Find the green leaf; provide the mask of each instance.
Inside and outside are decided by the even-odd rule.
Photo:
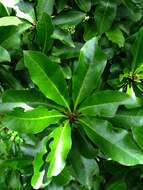
[[[34,9],[32,5],[28,2],[21,1],[12,8],[15,10],[17,18],[18,17],[24,19],[28,21],[33,24],[34,24],[36,20],[35,15]]]
[[[71,148],[72,143],[71,138],[71,129],[68,121],[67,120],[64,124],[59,127],[55,128],[51,134],[47,137],[44,138],[41,144],[41,147],[39,152],[35,158],[34,163],[34,174],[32,178],[32,182],[31,183],[34,188],[37,189],[43,186],[43,178],[45,174],[46,176],[47,181],[49,181],[51,177],[59,175],[62,170],[64,169],[65,165],[65,161],[69,152]],[[44,166],[44,161],[48,165],[48,169],[47,174],[45,168],[41,171],[42,166]],[[46,153],[47,152],[47,156],[45,160],[44,159],[43,161],[43,157]],[[47,143],[49,143],[49,151],[48,153],[47,150]]]
[[[84,19],[85,15],[85,13],[78,11],[71,10],[71,11],[61,13],[61,14],[57,16],[53,19],[53,23],[56,25],[63,25],[70,26],[74,26],[78,24]]]
[[[17,80],[10,71],[10,70],[5,67],[1,66],[0,69],[0,79],[4,82],[6,83],[4,84],[7,84],[9,88],[13,88],[19,90],[19,89],[23,89],[22,85],[21,85],[20,81]]]
[[[81,10],[85,11],[86,12],[90,11],[91,7],[91,0],[75,0],[75,1]]]
[[[8,12],[4,5],[1,3],[0,4],[0,17],[3,17],[8,16]]]
[[[120,48],[124,46],[125,40],[124,36],[122,32],[119,28],[114,28],[109,31],[105,33],[107,34],[106,35],[108,39],[114,43],[116,43]]]
[[[39,19],[37,25],[37,41],[40,46],[40,47],[43,53],[44,51],[45,55],[49,49],[50,49],[52,45],[52,41],[51,36],[53,32],[54,29],[51,18],[47,13],[43,12],[43,13]]]
[[[60,13],[65,7],[68,0],[59,0],[55,2],[56,4],[56,8],[58,13]]]
[[[43,13],[44,12],[48,14],[48,15],[52,15],[53,11],[53,7],[54,7],[55,0],[38,0],[37,6],[36,9],[37,14],[38,18],[41,17],[41,16]]]
[[[52,108],[57,109],[63,111],[62,108],[53,102],[47,99],[43,94],[36,90],[8,90],[4,92],[3,97],[2,95],[3,109],[5,104],[5,111],[10,111],[12,108],[12,106],[17,107],[21,107],[25,109],[26,110],[32,109],[32,107],[35,107],[41,105],[49,107],[47,108]],[[9,104],[9,108],[8,106]],[[1,111],[1,107],[0,109]]]
[[[74,73],[73,78],[73,99],[75,104],[74,107],[76,110],[77,105],[82,101],[88,96],[92,93],[91,92],[97,88],[99,84],[100,79],[106,65],[106,55],[102,52],[98,46],[98,41],[96,37],[95,37],[85,43],[80,52],[80,55],[78,64],[77,68]]]
[[[111,120],[113,124],[114,122],[117,126],[129,128],[134,127],[142,127],[143,125],[143,109],[141,108],[137,108],[139,109],[124,110],[126,109],[120,109],[112,119],[113,120]]]
[[[109,122],[101,120],[95,119],[82,119],[80,120],[83,126],[86,133],[93,143],[95,143],[108,158],[118,162],[124,165],[131,166],[139,164],[143,164],[143,155],[142,151],[141,151],[133,140],[129,132],[126,130],[119,128],[114,128]]]
[[[0,44],[2,44],[2,42],[3,42],[16,33],[16,26],[1,26],[0,29],[0,35],[1,33],[0,40]]]
[[[108,90],[104,91],[101,91],[97,92],[90,96],[80,105],[79,112],[86,114],[84,115],[94,116],[98,115],[99,116],[111,117],[114,116],[117,110],[120,105],[128,105],[133,104],[133,99],[128,96],[127,94],[121,92],[115,91]]]
[[[133,58],[133,63],[132,61],[131,67],[133,72],[139,67],[142,65],[143,61],[142,48],[143,50],[143,28],[141,28],[138,33],[135,41],[133,45],[131,50]]]
[[[72,168],[70,167],[65,167],[59,175],[54,178],[54,182],[59,186],[61,186],[68,185],[70,181],[72,181],[74,179],[72,175]]]
[[[25,53],[24,51],[24,60],[25,64],[28,69],[30,74],[33,81],[40,89],[43,94],[48,98],[56,102],[56,103],[68,108],[70,110],[68,102],[68,94],[66,82],[65,82],[63,73],[60,67],[57,63],[51,62],[48,58],[48,57],[43,54],[39,52],[30,51],[26,51]],[[54,76],[53,74],[54,71]]]
[[[75,135],[74,133],[74,139],[76,143],[76,145],[81,155],[83,155],[83,157],[90,159],[92,159],[96,157],[98,153],[98,149],[95,147],[94,146],[88,139],[84,132],[81,130],[81,127],[79,131],[76,131]],[[75,140],[78,139],[78,141]]]
[[[97,6],[95,12],[95,21],[97,30],[99,35],[101,35],[105,32],[109,30],[112,24],[114,19],[115,19],[116,15],[117,3],[113,0],[100,0],[100,1]]]
[[[120,180],[118,180],[110,184],[107,188],[107,190],[127,190],[127,186],[125,182],[126,181]]]
[[[16,17],[14,16],[8,16],[0,18],[0,27],[3,26],[9,26],[13,25],[14,26],[19,26],[17,25],[22,24],[22,21]]]
[[[89,159],[85,158],[82,156],[81,156],[76,147],[76,145],[73,150],[72,150],[70,155],[70,159],[74,173],[74,176],[77,181],[83,186],[89,189],[91,189],[93,184],[93,176],[98,175],[99,175],[99,168],[97,162],[93,159]]]
[[[10,56],[8,51],[1,46],[0,47],[0,62],[10,62],[11,60]]]
[[[134,139],[140,148],[143,150],[143,125],[141,126],[131,127],[132,131],[132,132]]]
[[[127,9],[129,13],[130,17],[132,20],[132,21],[136,22],[140,20],[142,16],[142,12],[143,4],[142,0],[122,0],[122,2]]]
[[[67,32],[66,32],[63,30],[59,28],[56,28],[54,31],[53,35],[52,36],[53,39],[58,39],[59,40],[66,45],[70,46],[71,47],[75,47],[74,43],[73,43],[71,35]]]
[[[35,108],[35,109],[28,111],[24,111],[20,109],[17,109],[10,113],[5,116],[2,122],[3,126],[13,130],[15,130],[21,133],[29,133],[34,134],[38,133],[42,131],[47,127],[52,124],[54,124],[58,123],[60,119],[64,117],[60,112],[54,110],[50,110],[50,111],[46,108]]]
[[[80,43],[74,43],[75,45],[74,49],[73,47],[61,46],[58,48],[53,48],[53,50],[52,55],[55,56],[60,57],[62,59],[66,59],[75,58],[79,56],[80,48],[81,50],[82,44]]]

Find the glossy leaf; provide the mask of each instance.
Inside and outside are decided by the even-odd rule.
[[[97,88],[99,84],[100,79],[106,65],[106,55],[102,52],[98,46],[98,39],[95,37],[85,43],[85,45],[81,48],[79,60],[77,68],[74,73],[73,78],[73,98],[75,105],[75,109],[81,101],[82,101],[93,92],[93,90]]]
[[[116,16],[116,13],[117,5],[114,0],[100,0],[100,1],[96,8],[95,13],[95,21],[97,30],[99,35],[100,35],[109,30]]]
[[[16,107],[21,107],[25,109],[26,110],[32,109],[32,107],[35,107],[40,105],[47,106],[49,108],[55,108],[60,110],[61,108],[53,102],[49,100],[45,97],[41,93],[36,90],[6,90],[2,97],[3,106],[0,109],[1,111],[2,109],[2,108],[6,111],[10,111],[14,105],[14,109]]]
[[[59,1],[54,2],[56,3],[57,13],[58,11],[58,13],[62,11],[65,7],[68,0],[61,0]]]
[[[111,31],[106,32],[106,35],[111,42],[112,40],[112,42],[117,44],[120,48],[124,46],[125,40],[124,36],[122,32],[119,28],[115,28],[113,29],[109,30]]]
[[[132,99],[127,95],[124,93],[119,92],[117,91],[113,91],[107,90],[105,91],[100,91],[96,93],[95,93],[87,98],[81,105],[79,109],[79,112],[86,114],[84,115],[96,116],[94,115],[103,116],[107,116],[109,117],[114,116],[117,110],[120,105],[128,105],[133,104],[133,99]]]
[[[43,53],[44,51],[45,55],[50,48],[51,48],[52,42],[51,36],[53,32],[54,29],[51,18],[48,14],[44,12],[39,19],[37,25],[37,41],[40,46],[40,47]]]
[[[112,117],[112,122],[121,127],[125,127],[129,128],[134,127],[142,127],[143,125],[143,112],[142,108],[137,108],[139,109],[124,110],[126,109],[120,109],[114,117],[113,119]]]
[[[131,136],[128,131],[120,128],[114,128],[111,124],[106,121],[100,120],[92,120],[84,121],[86,120],[81,120],[83,126],[86,133],[93,143],[95,143],[108,158],[118,162],[121,164],[129,166],[140,164],[142,164],[143,162],[143,154],[142,152],[134,142]]]
[[[26,20],[33,24],[35,23],[36,17],[35,19],[35,14],[33,6],[28,2],[20,1],[20,2],[16,4],[13,8],[16,12],[16,16],[18,17]]]
[[[68,95],[66,83],[64,79],[64,76],[61,69],[59,65],[55,63],[50,61],[47,56],[39,52],[29,51],[28,51],[24,53],[24,60],[25,64],[28,69],[30,74],[33,81],[40,89],[43,94],[48,98],[56,102],[56,103],[68,108],[69,109],[70,109],[67,101],[68,99]],[[53,72],[54,70],[54,74],[53,76]]]
[[[54,31],[53,35],[52,36],[53,39],[55,39],[59,40],[66,45],[70,46],[71,47],[75,47],[74,43],[73,43],[71,35],[67,32],[66,32],[63,30],[59,28],[56,28]]]
[[[120,180],[118,180],[110,184],[107,188],[107,190],[116,190],[114,189],[118,190],[122,190],[120,189],[125,190],[127,190],[127,186],[125,182],[126,181]]]
[[[59,127],[55,128],[51,134],[47,137],[46,136],[43,140],[41,149],[37,155],[34,161],[34,174],[32,180],[32,186],[36,189],[40,188],[42,185],[42,183],[44,175],[46,175],[48,181],[49,181],[51,177],[56,176],[64,169],[65,165],[65,161],[69,152],[70,151],[72,142],[71,141],[71,129],[68,121],[67,120],[64,124]],[[42,165],[43,167],[44,162],[42,158],[43,158],[43,156],[46,152],[48,153],[46,158],[45,161],[48,165],[48,169],[47,173],[44,172],[46,172],[45,168],[41,171],[40,172]],[[49,152],[47,152],[47,144],[49,141]]]
[[[135,41],[132,47],[132,51],[133,61],[131,67],[132,67],[132,71],[135,71],[143,62],[142,47],[143,49],[143,28],[141,28],[138,33]]]
[[[29,133],[34,134],[38,133],[42,131],[47,127],[52,124],[54,124],[58,123],[60,119],[64,117],[61,113],[55,110],[50,110],[50,111],[46,108],[35,108],[35,109],[28,111],[24,112],[23,110],[19,109],[17,109],[7,115],[2,122],[4,127],[15,130],[21,133]]]
[[[99,175],[99,168],[97,162],[93,159],[89,159],[85,158],[82,156],[80,154],[76,148],[75,146],[71,153],[70,157],[72,165],[74,171],[74,175],[79,182],[80,184],[81,182],[82,186],[87,187],[85,188],[91,189],[93,182],[93,178],[95,175]]]
[[[87,12],[90,10],[91,6],[91,0],[75,0],[75,1],[81,10]]]
[[[10,62],[11,60],[10,56],[8,51],[1,46],[0,47],[0,62]]]
[[[5,6],[0,2],[0,17],[8,16],[8,12]]]
[[[55,0],[38,0],[37,6],[37,10],[36,8],[37,12],[38,18],[41,17],[41,16],[43,13],[44,12],[50,15],[52,15],[53,11],[53,7],[55,2]]]
[[[78,24],[84,19],[85,15],[85,13],[78,11],[68,11],[70,12],[66,12],[62,13],[54,18],[53,21],[54,24],[56,25],[60,25],[60,26],[64,25],[69,26],[73,26]]]
[[[9,26],[13,25],[14,26],[19,26],[17,25],[22,24],[22,21],[16,17],[14,16],[8,16],[0,18],[0,26]]]

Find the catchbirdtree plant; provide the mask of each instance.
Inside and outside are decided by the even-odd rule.
[[[34,189],[59,190],[141,190],[143,184],[142,180],[143,166],[143,120],[142,101],[143,83],[142,70],[143,56],[142,52],[143,46],[142,10],[143,4],[141,0],[136,1],[102,0],[76,0],[72,1],[64,0],[36,0],[10,0],[0,0],[0,174],[0,186],[2,190],[30,190]]]

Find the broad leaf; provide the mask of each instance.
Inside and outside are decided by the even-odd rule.
[[[54,7],[55,0],[38,0],[37,7],[36,11],[37,13],[38,18],[41,17],[41,16],[43,13],[44,12],[50,15],[52,15],[53,11],[53,7]]]
[[[131,126],[132,132],[134,139],[140,148],[143,150],[143,124],[142,126],[132,127]]]
[[[64,12],[57,16],[53,19],[53,23],[56,25],[62,25],[60,26],[64,25],[69,26],[73,26],[78,24],[84,19],[85,15],[85,13],[78,11],[77,11],[71,10],[73,11],[65,12]]]
[[[47,99],[43,94],[36,90],[8,90],[3,94],[2,99],[3,105],[11,106],[9,107],[11,108],[13,104],[15,108],[16,107],[21,107],[25,109],[29,109],[33,107],[34,107],[41,105],[49,107],[47,108],[52,108],[57,109],[63,111],[63,110],[60,106],[53,102]]]
[[[127,128],[136,127],[142,127],[143,125],[143,109],[141,108],[137,108],[139,109],[133,109],[129,110],[121,109],[119,110],[111,121],[118,126]]]
[[[142,48],[143,50],[143,28],[141,28],[138,33],[135,41],[132,47],[132,51],[133,61],[131,65],[133,73],[139,66],[141,66],[143,62]]]
[[[133,140],[131,136],[128,131],[120,128],[113,128],[113,127],[110,123],[106,121],[100,120],[95,119],[91,121],[91,120],[82,119],[80,120],[83,126],[85,131],[90,139],[96,144],[107,157],[124,165],[130,166],[139,164],[143,164],[143,155],[142,151],[141,151]]]
[[[56,4],[56,8],[58,13],[62,11],[65,7],[68,0],[60,0],[59,2],[59,0],[55,2]]]
[[[63,124],[65,125],[62,125],[53,130],[53,131],[49,136],[44,138],[41,144],[41,147],[39,152],[35,158],[34,163],[34,174],[32,178],[32,186],[36,189],[42,187],[44,175],[46,176],[47,181],[49,181],[51,177],[56,176],[64,169],[65,165],[65,161],[69,152],[71,148],[72,143],[71,138],[71,129],[68,121],[67,121]],[[46,174],[46,168],[43,168],[42,170],[42,166],[44,166],[44,161],[48,166],[48,170]],[[49,152],[46,151],[48,151],[47,148],[47,143],[49,143]],[[47,153],[47,157],[43,160],[43,156]]]
[[[135,22],[139,21],[141,19],[142,15],[143,1],[141,0],[123,0],[121,1],[127,9],[129,13],[131,19]]]
[[[71,35],[67,32],[66,32],[63,30],[59,28],[56,28],[54,31],[53,35],[52,36],[53,39],[58,39],[59,40],[66,45],[70,46],[71,47],[75,47],[74,43],[73,43]]]
[[[76,145],[71,152],[70,157],[70,161],[72,165],[74,173],[73,173],[75,178],[77,179],[79,183],[83,185],[85,187],[89,189],[91,189],[93,184],[93,178],[95,175],[99,175],[99,168],[97,162],[93,159],[88,159],[82,156],[81,156],[76,147]]]
[[[22,21],[16,17],[14,16],[8,16],[0,18],[0,26],[9,26],[13,25],[14,26],[19,26],[17,25],[22,24]]]
[[[30,51],[26,51],[24,54],[24,60],[25,64],[28,69],[30,74],[33,81],[40,89],[43,94],[48,98],[56,102],[56,103],[68,108],[70,110],[68,102],[68,95],[67,88],[63,73],[59,65],[55,63],[50,61],[45,55],[39,52]]]
[[[97,6],[95,12],[95,21],[97,30],[99,35],[100,35],[109,30],[112,24],[114,19],[115,19],[117,6],[116,2],[113,0],[100,0],[100,1]]]
[[[112,40],[112,42],[117,44],[120,48],[124,46],[125,40],[124,36],[122,32],[119,28],[112,28],[110,31],[106,32],[106,35],[111,42]]]
[[[62,58],[60,59],[64,59],[77,58],[79,55],[80,50],[82,46],[82,44],[80,43],[74,43],[75,47],[73,48],[74,47],[61,46],[58,48],[53,48],[53,50],[52,55],[58,57]]]
[[[85,44],[81,49],[80,53],[79,62],[77,68],[74,73],[73,78],[73,98],[75,105],[75,110],[77,106],[81,101],[82,101],[88,96],[90,95],[93,90],[97,88],[101,79],[101,76],[103,72],[106,65],[106,55],[102,52],[98,46],[98,41],[96,37],[95,37],[85,43]]]
[[[17,18],[18,17],[24,19],[28,21],[33,24],[35,23],[36,17],[35,19],[35,14],[33,6],[28,2],[22,1],[22,0],[12,8],[15,10]]]
[[[8,16],[8,12],[5,6],[1,3],[0,4],[0,17]]]
[[[10,56],[8,51],[1,46],[0,47],[0,62],[10,62],[11,60]]]
[[[140,109],[124,110],[119,110],[115,116],[111,120],[112,123],[118,126],[131,129],[132,131],[133,136],[135,140],[140,147],[141,148],[143,149],[143,139],[142,141],[143,133],[143,111],[141,107]]]
[[[64,117],[61,113],[55,110],[49,110],[46,108],[35,108],[35,109],[28,111],[24,112],[23,110],[19,109],[17,109],[10,113],[6,115],[3,121],[2,122],[3,126],[13,130],[17,131],[21,133],[29,133],[34,134],[38,133],[42,131],[51,124],[55,124],[59,122],[60,119]]]
[[[124,190],[127,190],[127,185],[124,180],[118,180],[114,182],[112,182],[109,186],[108,184],[107,190],[122,190],[120,189]]]
[[[90,96],[80,105],[79,112],[86,114],[84,115],[96,116],[94,115],[103,116],[114,116],[117,110],[120,105],[132,105],[134,101],[132,101],[134,100],[127,95],[127,94],[116,91],[107,90],[105,91],[101,91],[97,92]]]
[[[37,25],[37,41],[40,46],[40,47],[43,53],[44,51],[45,55],[50,48],[51,48],[52,42],[51,36],[53,32],[54,29],[51,18],[47,13],[43,13],[39,19]]]
[[[75,0],[75,1],[81,10],[85,11],[86,12],[90,11],[91,7],[91,0]]]

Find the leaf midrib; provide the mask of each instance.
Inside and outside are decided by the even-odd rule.
[[[140,159],[136,159],[138,158],[136,157],[132,154],[129,153],[131,152],[126,152],[124,148],[123,150],[122,148],[123,147],[117,146],[117,142],[115,147],[115,144],[110,142],[106,137],[102,136],[99,134],[94,130],[90,127],[91,126],[87,124],[84,120],[80,119],[81,122],[89,128],[89,129],[93,131],[99,136],[105,140],[110,144],[116,148],[117,147],[128,156],[129,156],[140,163],[142,163],[143,163],[143,162],[140,162]],[[130,165],[130,164],[129,163],[129,165]]]
[[[54,84],[43,70],[39,64],[30,56],[28,57],[31,58],[32,61],[39,67],[43,74],[49,81],[59,95],[64,103],[70,112],[70,108],[67,102],[63,96],[59,91],[59,88],[58,90],[55,84]],[[35,83],[36,83],[36,82],[35,81]]]
[[[60,114],[58,115],[45,116],[32,118],[26,117],[19,117],[14,115],[13,117],[13,115],[9,115],[8,117],[17,118],[20,120],[40,120],[52,118],[61,117],[67,117],[61,114],[60,116]]]

